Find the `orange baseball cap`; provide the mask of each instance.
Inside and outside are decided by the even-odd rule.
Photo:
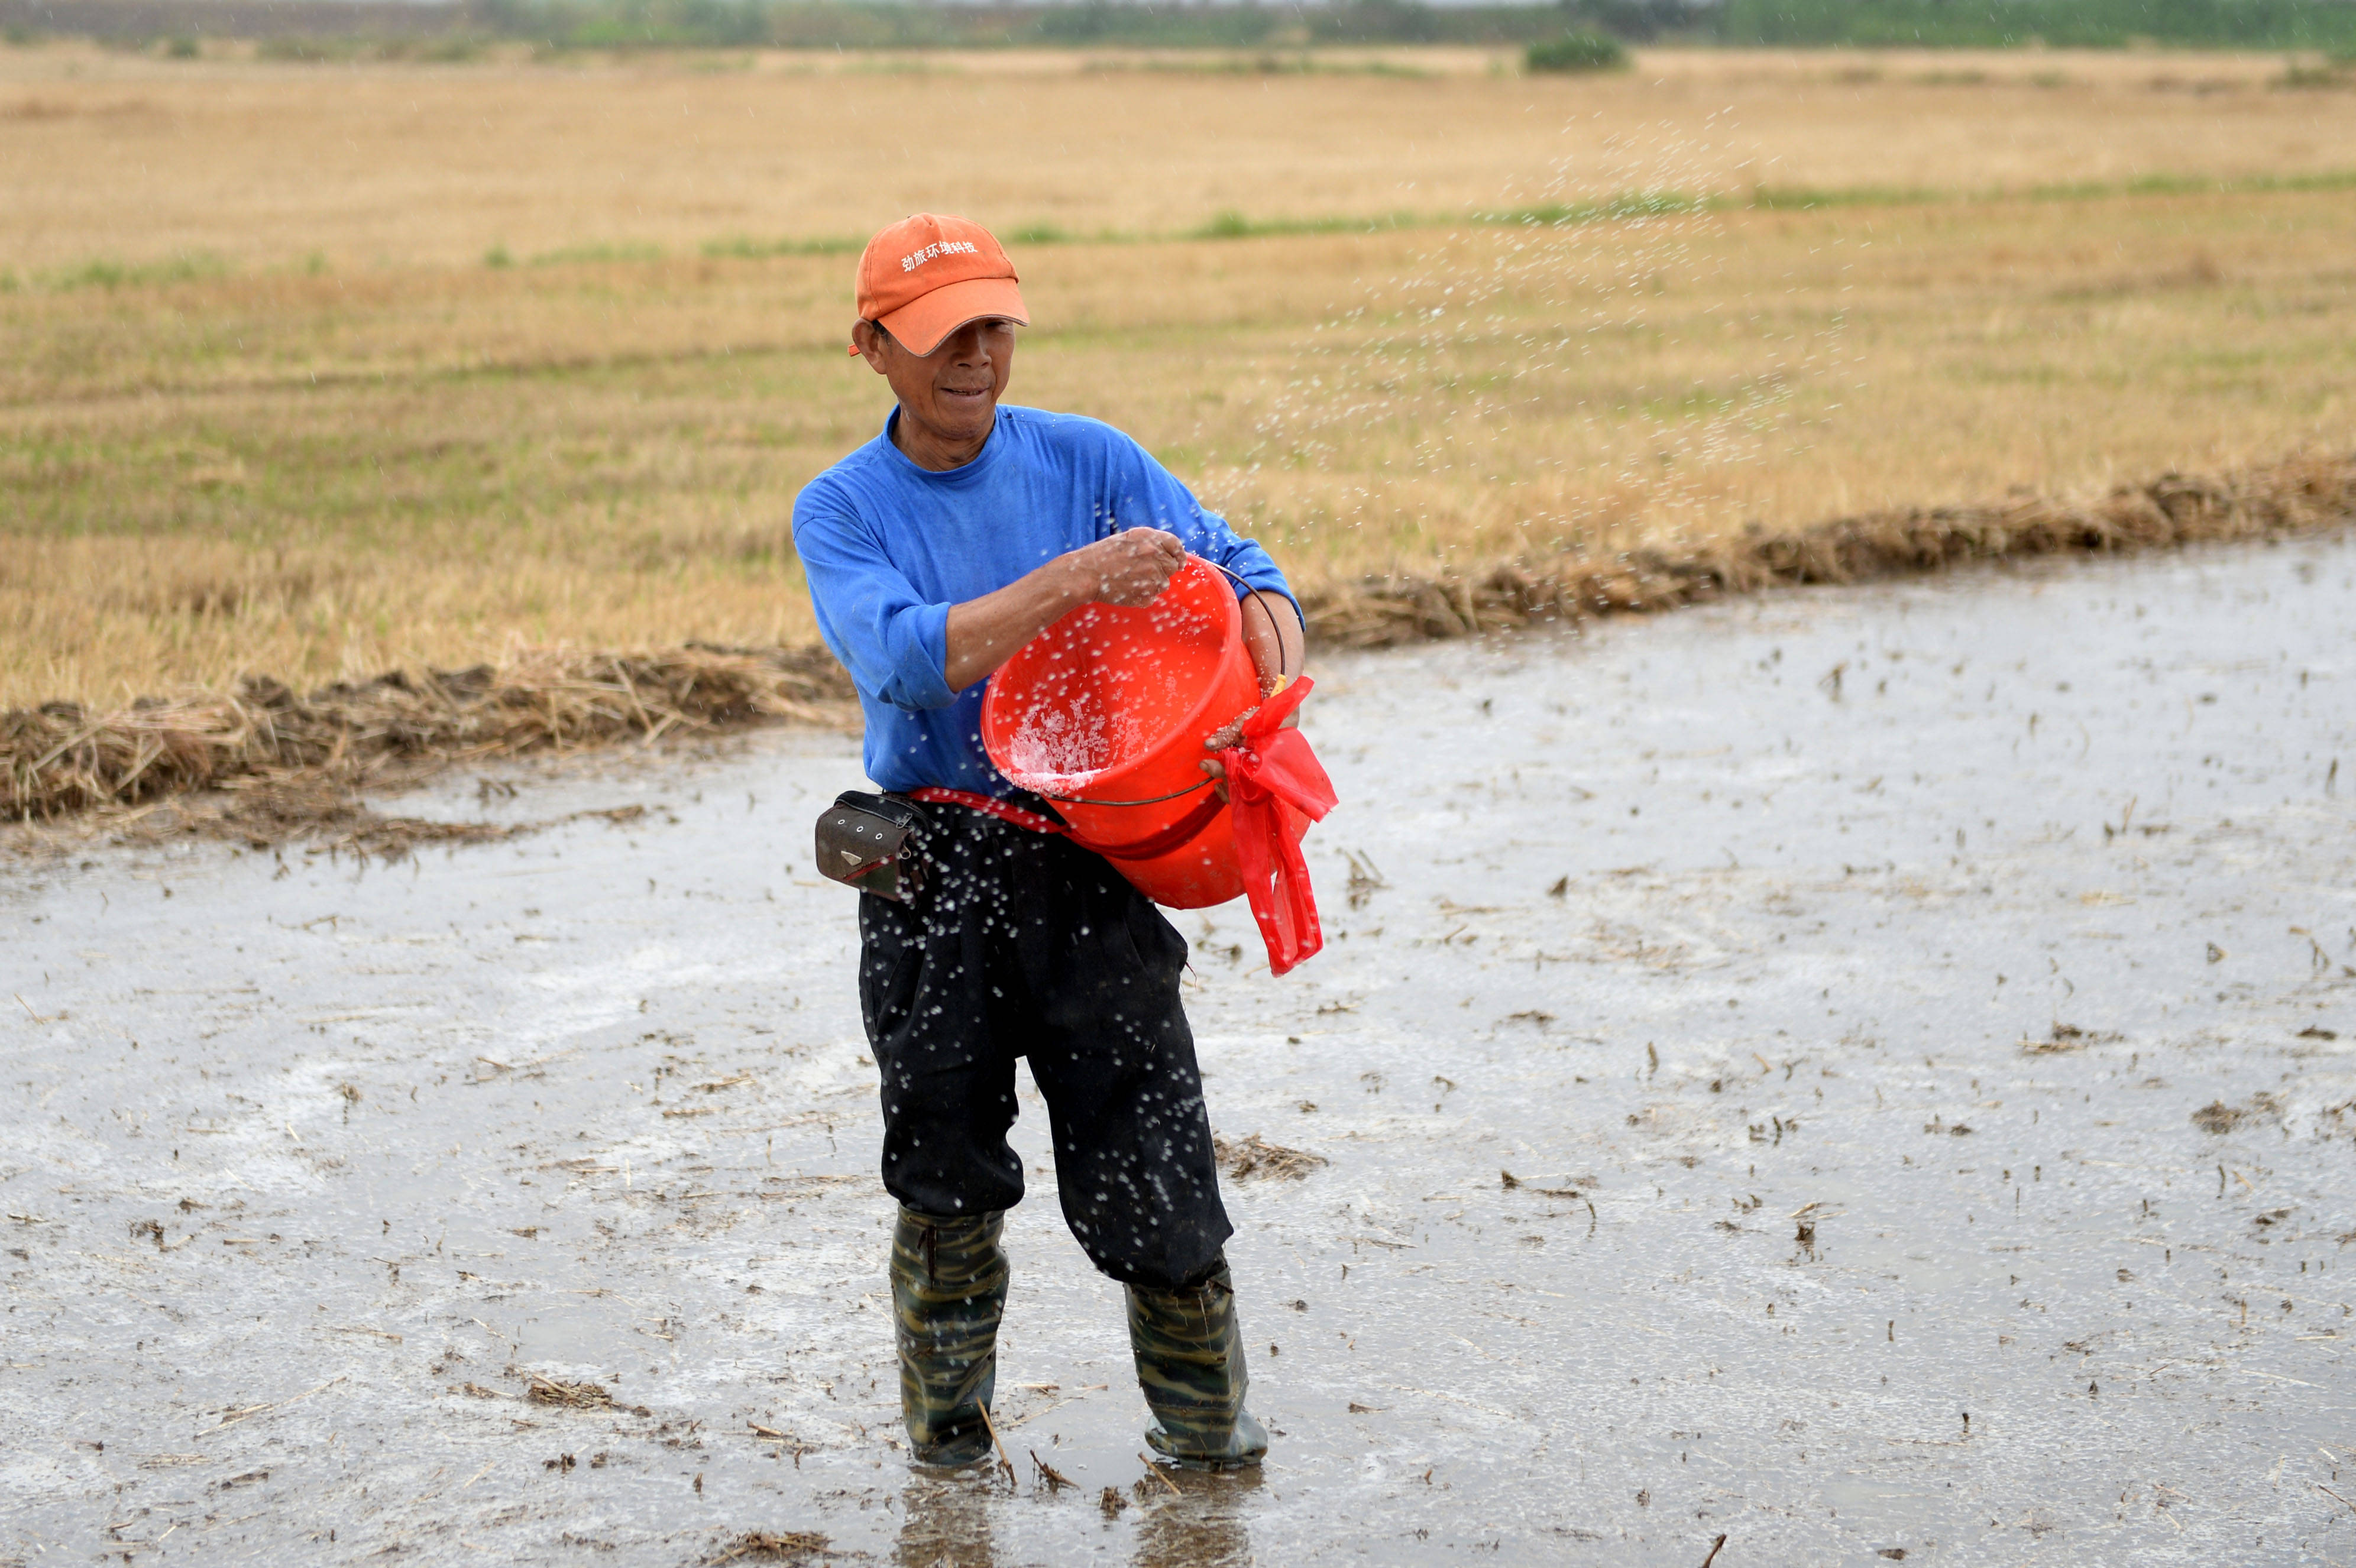
[[[860,319],[878,322],[912,354],[929,355],[956,328],[982,317],[1001,317],[1029,325],[1012,264],[995,238],[983,227],[963,218],[918,213],[882,229],[868,243],[859,267],[856,306]]]

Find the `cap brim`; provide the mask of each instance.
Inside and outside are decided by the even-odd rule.
[[[919,357],[930,355],[951,332],[974,320],[999,316],[1024,325],[1030,325],[1016,282],[1010,278],[980,278],[948,283],[927,293],[906,306],[879,318],[881,324],[904,348]]]

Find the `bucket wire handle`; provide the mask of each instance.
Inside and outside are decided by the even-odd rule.
[[[1255,588],[1246,580],[1222,563],[1200,557],[1227,578],[1239,589],[1245,591],[1241,597],[1248,599],[1258,608],[1267,620],[1272,633],[1276,633],[1280,662],[1279,677],[1289,680],[1290,673],[1284,653],[1282,637],[1272,611],[1259,596],[1261,591]]]
[[[1217,781],[1206,776],[1197,784],[1163,795],[1135,800],[1118,801],[1050,795],[1041,792],[1041,798],[1066,804],[1076,804],[1105,807],[1132,807],[1162,803],[1194,795],[1213,786]],[[1255,604],[1268,620],[1271,631],[1276,633],[1280,659],[1280,677],[1289,678],[1290,671],[1283,651],[1283,641],[1272,611],[1259,597],[1259,591],[1225,564],[1198,556],[1245,592],[1242,596]]]

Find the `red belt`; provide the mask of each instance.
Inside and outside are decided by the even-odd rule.
[[[926,786],[906,792],[911,799],[930,803],[957,805],[989,815],[1030,831],[1066,837],[1084,848],[1110,859],[1138,861],[1151,859],[1179,848],[1197,836],[1226,805],[1205,781],[1205,799],[1180,819],[1144,839],[1123,845],[1106,845],[1083,837],[1066,824],[991,796],[937,786]]]
[[[996,817],[1033,832],[1068,836],[1069,830],[1066,825],[999,799],[973,793],[937,786],[925,786],[906,792],[909,798],[928,803],[958,805]]]

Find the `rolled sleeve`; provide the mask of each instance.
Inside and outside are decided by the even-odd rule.
[[[948,707],[958,698],[946,680],[948,603],[926,602],[892,563],[855,515],[807,490],[795,507],[794,539],[811,592],[822,638],[865,695],[912,712]]]
[[[1290,603],[1305,631],[1306,622],[1297,597],[1283,574],[1260,545],[1236,534],[1215,514],[1205,514],[1206,521],[1215,526],[1211,531],[1214,538],[1223,536],[1227,549],[1225,557],[1207,549],[1196,551],[1217,561],[1241,581],[1237,590],[1238,600],[1252,591],[1274,592]]]
[[[945,603],[916,603],[892,616],[886,632],[892,678],[877,688],[877,695],[884,701],[911,711],[947,708],[956,701],[958,694],[946,683],[947,623],[950,606]]]

